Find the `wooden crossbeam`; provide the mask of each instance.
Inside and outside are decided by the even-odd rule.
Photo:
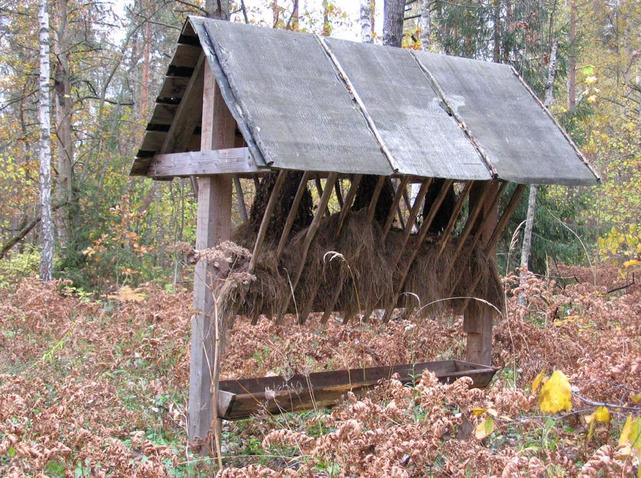
[[[397,302],[402,291],[408,274],[429,231],[430,227],[449,191],[453,183],[453,180],[446,180],[443,184],[438,194],[430,208],[428,215],[423,221],[417,234],[414,246],[411,250],[410,257],[402,269],[394,299],[391,305],[387,308],[383,317],[384,322],[388,322],[391,317],[392,311]]]
[[[262,172],[268,169],[257,167],[250,154],[248,148],[234,148],[194,151],[179,153],[157,154],[153,157],[146,176],[158,179],[191,176],[206,176],[226,174],[248,174]]]
[[[307,188],[307,183],[311,174],[307,171],[305,171],[302,176],[287,218],[277,247],[276,256],[276,264],[280,258],[289,239],[289,235],[293,226],[293,224],[297,216],[301,201]]]
[[[301,255],[300,262],[294,276],[291,286],[291,294],[289,294],[278,316],[277,322],[287,310],[291,299],[295,294],[296,289],[302,275],[306,261],[309,249],[319,227],[322,218],[326,210],[334,184],[337,181],[338,173],[330,173],[326,181],[326,186],[320,199],[318,207],[311,224],[308,228],[303,244],[303,248]]]
[[[249,273],[253,272],[269,225],[273,211],[280,197],[280,193],[285,181],[287,173],[285,170],[280,170],[270,196],[264,213],[261,222],[254,247],[251,259],[250,258]]]

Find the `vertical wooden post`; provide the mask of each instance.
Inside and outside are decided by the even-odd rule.
[[[194,307],[196,311],[192,321],[190,372],[188,434],[190,441],[196,445],[206,445],[210,429],[216,408],[212,406],[212,393],[217,396],[217,372],[214,368],[214,357],[216,353],[214,342],[217,322],[213,316],[214,308],[213,286],[215,277],[213,267],[202,261],[196,265],[194,284]],[[217,244],[230,238],[231,228],[232,180],[231,175],[198,177],[198,196],[196,246],[198,250],[213,247]],[[223,100],[210,69],[206,67],[204,77],[201,149],[206,150],[234,147],[235,122]]]
[[[492,332],[494,312],[490,307],[474,307],[465,309],[464,316],[464,330],[467,335],[466,360],[475,363],[491,365],[492,359]],[[478,234],[482,243],[486,243],[492,234],[498,219],[497,201],[493,201],[499,187],[498,182],[491,182],[485,190],[483,185],[474,185],[470,194],[470,210],[477,202],[482,201],[480,220],[476,221],[477,226],[472,234]]]

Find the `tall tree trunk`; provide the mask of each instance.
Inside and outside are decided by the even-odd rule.
[[[577,16],[577,11],[576,0],[569,0],[570,4],[569,38],[568,73],[567,83],[568,105],[568,110],[572,112],[576,107],[576,73],[577,47],[576,38]]]
[[[229,20],[230,10],[230,0],[206,0],[205,4],[205,8],[207,12],[207,17],[225,20]]]
[[[299,0],[292,0],[293,2],[292,9],[292,13],[290,19],[288,23],[287,29],[295,31],[299,31]]]
[[[501,21],[500,17],[501,11],[501,0],[493,0],[493,61],[499,63],[501,60],[501,45],[502,41],[501,34]]]
[[[509,63],[510,59],[510,55],[512,44],[511,35],[508,33],[513,31],[512,23],[513,17],[513,11],[512,0],[505,0],[505,13],[504,32],[502,40],[503,50],[503,63]]]
[[[545,87],[544,105],[548,107],[551,106],[554,101],[554,84],[556,76],[557,66],[557,61],[558,43],[555,39],[552,43],[550,54],[550,58],[548,68],[548,75]]]
[[[431,20],[431,8],[432,0],[421,0],[420,13],[420,41],[422,50],[428,50],[430,45],[430,41],[432,25]]]
[[[329,4],[329,0],[323,0],[322,4],[323,8],[323,19],[322,36],[330,36],[332,31],[332,27],[329,16],[330,5]]]
[[[372,37],[376,36],[375,35],[376,29],[376,0],[370,0],[370,7],[371,23],[371,27]]]
[[[280,8],[277,0],[273,0],[271,3],[272,17],[272,26],[273,28],[277,28],[279,23],[280,17]]]
[[[71,76],[70,67],[69,36],[67,16],[68,10],[68,0],[57,0],[55,13],[57,28],[54,45],[54,51],[56,60],[54,74],[55,93],[54,97],[55,115],[55,128],[57,144],[56,202],[67,205],[59,209],[56,222],[59,241],[63,247],[71,240],[73,226],[72,222],[73,218],[70,207],[73,202],[73,174],[74,152],[72,125]]]
[[[361,0],[360,5],[360,17],[361,37],[361,41],[365,43],[372,43],[373,39],[372,34],[372,23],[371,0]]]
[[[139,117],[146,121],[148,117],[148,104],[149,94],[150,72],[151,50],[151,22],[146,21],[143,31],[143,55],[142,76],[140,92],[140,102]],[[143,2],[143,7],[146,11],[147,7],[146,2]]]
[[[40,127],[40,138],[39,151],[40,171],[39,178],[40,200],[42,232],[42,251],[40,269],[40,277],[42,281],[51,281],[53,276],[54,228],[52,218],[51,191],[51,152],[50,117],[50,103],[49,88],[50,66],[49,52],[50,48],[49,39],[49,19],[47,9],[47,0],[39,0],[39,60],[40,64],[39,79],[39,97],[38,112]]]
[[[383,43],[386,45],[401,47],[403,35],[403,24],[404,18],[405,0],[385,0],[384,5]]]

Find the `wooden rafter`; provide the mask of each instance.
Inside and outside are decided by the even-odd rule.
[[[285,170],[280,170],[270,196],[260,225],[253,251],[249,267],[249,273],[253,272],[269,225],[273,211],[280,197],[280,193],[285,181],[287,173]]]
[[[307,189],[307,185],[310,175],[309,171],[305,171],[302,176],[296,193],[290,209],[277,247],[276,258],[276,262],[277,264],[288,242],[290,233],[297,215],[300,204],[305,192]]]
[[[409,272],[428,233],[431,225],[453,183],[453,180],[446,180],[443,184],[437,196],[434,201],[430,206],[429,212],[427,216],[423,221],[417,234],[415,243],[411,250],[410,257],[401,270],[401,274],[398,281],[396,293],[392,303],[386,310],[383,319],[386,323],[391,317],[391,313],[399,298],[404,286],[405,281]]]
[[[423,206],[423,203],[428,191],[429,187],[432,182],[431,178],[422,181],[420,188],[410,212],[405,229],[403,233],[403,237],[400,246],[396,252],[393,263],[395,268],[398,264],[409,239],[412,230],[415,224],[419,213]]]
[[[278,316],[279,319],[288,309],[291,298],[295,295],[296,289],[302,275],[307,258],[309,249],[319,227],[321,219],[324,215],[332,192],[334,183],[337,181],[338,173],[330,173],[326,181],[326,186],[320,199],[320,201],[312,222],[308,227],[304,241],[299,264],[293,278],[291,285],[291,294],[289,294]]]
[[[403,196],[403,192],[406,191],[406,187],[410,179],[410,176],[403,176],[396,190],[392,205],[389,212],[388,216],[383,227],[383,239],[384,241],[392,226],[395,215],[398,213],[401,218],[399,206],[401,200]]]

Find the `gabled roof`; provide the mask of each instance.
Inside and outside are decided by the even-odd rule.
[[[192,88],[201,52],[215,76],[223,97],[257,166],[283,169],[387,175],[399,174],[467,180],[501,179],[523,183],[594,184],[599,177],[553,118],[510,66],[403,49],[351,42],[312,35],[195,17],[187,20],[131,174],[144,176],[154,154],[199,150],[200,98],[188,109],[193,122],[171,125],[178,109],[188,101],[183,96],[202,94],[202,89]],[[188,141],[167,141],[167,133],[180,127],[194,131]]]

